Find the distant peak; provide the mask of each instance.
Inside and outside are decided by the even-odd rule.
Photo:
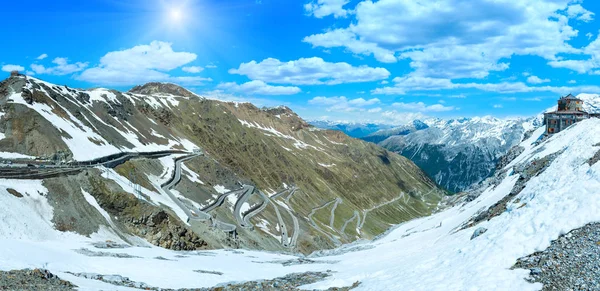
[[[142,85],[136,86],[128,91],[131,93],[147,95],[153,95],[162,93],[165,94],[169,94],[177,96],[190,97],[196,97],[199,96],[186,89],[178,85],[170,83],[152,82]]]

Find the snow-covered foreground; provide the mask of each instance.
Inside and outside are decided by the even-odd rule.
[[[564,150],[541,175],[531,179],[525,188],[517,197],[519,203],[508,202],[508,210],[499,216],[462,231],[456,230],[480,210],[489,207],[509,193],[519,177],[510,171],[496,188],[487,189],[474,201],[428,217],[404,223],[374,242],[355,243],[313,258],[321,264],[283,266],[275,261],[293,259],[293,256],[253,251],[236,252],[223,250],[216,251],[183,253],[152,247],[136,247],[121,249],[97,249],[89,243],[108,239],[119,241],[116,236],[105,230],[89,238],[53,231],[50,223],[45,223],[52,214],[43,197],[34,196],[42,186],[33,183],[20,189],[10,181],[0,181],[1,188],[14,187],[22,193],[27,192],[32,197],[18,198],[0,190],[0,202],[13,208],[18,219],[2,217],[4,224],[0,229],[0,270],[44,267],[86,290],[104,289],[119,290],[113,286],[100,282],[75,277],[64,272],[90,272],[102,274],[118,274],[151,286],[168,288],[205,287],[231,282],[274,278],[295,272],[333,270],[334,274],[325,280],[303,287],[322,289],[335,286],[348,286],[357,281],[362,282],[358,290],[538,290],[542,285],[525,282],[529,270],[509,270],[518,258],[543,249],[560,235],[593,221],[600,221],[600,163],[589,167],[587,162],[600,148],[595,145],[600,143],[600,120],[592,119],[581,122],[536,146],[530,145],[543,133],[543,129],[537,130],[531,138],[523,143],[525,150],[509,167]],[[84,248],[97,252],[125,253],[139,258],[91,257],[73,251]],[[471,236],[476,227],[486,227],[488,231],[471,241]],[[34,232],[23,229],[30,226],[20,221],[26,219],[37,225]],[[198,273],[193,270],[218,271],[224,275]],[[155,259],[159,256],[170,260]]]

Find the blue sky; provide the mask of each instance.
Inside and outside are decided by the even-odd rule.
[[[544,0],[494,0],[482,1],[460,0],[431,1],[397,0],[364,1],[358,0],[172,0],[136,0],[32,1],[23,2],[7,1],[1,10],[3,44],[0,48],[0,67],[6,77],[10,70],[17,69],[50,82],[83,88],[104,87],[127,90],[135,85],[156,81],[178,83],[202,95],[225,100],[249,101],[261,106],[288,105],[306,119],[320,119],[401,124],[416,118],[435,117],[445,118],[490,115],[500,117],[529,116],[553,105],[558,96],[569,93],[600,93],[600,49],[599,28],[596,19],[600,4],[592,1]]]

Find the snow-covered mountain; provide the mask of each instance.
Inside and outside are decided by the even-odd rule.
[[[376,144],[389,150],[400,154],[412,160],[441,186],[453,192],[462,191],[481,181],[493,173],[497,159],[503,155],[513,146],[520,141],[525,132],[543,121],[543,116],[536,119],[498,119],[490,117],[445,120],[439,119],[415,120],[407,125],[391,127],[384,125],[369,125],[371,129],[380,129],[367,135],[363,135],[366,131],[364,126],[349,126],[343,123],[329,122],[311,123],[318,127],[338,130]],[[355,134],[358,130],[362,134]]]
[[[420,130],[406,131],[405,127],[379,131],[362,139],[374,142],[387,149],[399,153],[412,160],[435,180],[441,186],[454,192],[463,191],[486,178],[494,172],[498,159],[505,154],[515,145],[530,131],[543,125],[543,113],[533,117],[518,119],[501,119],[490,117],[467,118],[452,120],[430,119],[423,122],[429,126]],[[600,95],[594,94],[580,94],[576,96],[584,101],[583,110],[592,113],[600,113]],[[557,105],[549,108],[544,112],[556,111]]]
[[[378,143],[386,139],[391,136],[403,136],[421,130],[426,129],[430,126],[427,123],[419,120],[415,120],[410,123],[402,126],[395,127],[388,129],[381,129],[373,133],[368,135],[361,138],[362,139],[369,142]]]
[[[0,238],[20,238],[34,240],[56,239],[71,236],[78,239],[111,240],[128,245],[153,245],[176,250],[244,248],[305,253],[379,235],[393,224],[430,214],[443,194],[423,172],[406,158],[336,131],[318,129],[311,126],[286,107],[260,109],[249,103],[234,103],[206,99],[174,84],[151,83],[136,87],[127,92],[104,89],[81,90],[53,84],[35,78],[19,75],[0,82],[0,197],[12,210],[0,213],[3,222],[12,221],[0,230]]]
[[[473,191],[448,198],[438,213],[398,225],[376,240],[355,242],[333,250],[317,252],[305,257],[247,250],[178,252],[155,247],[116,247],[105,249],[97,241],[106,237],[103,231],[86,237],[70,232],[57,232],[48,221],[52,215],[52,209],[36,191],[46,192],[39,182],[14,184],[25,197],[19,198],[3,192],[0,198],[9,211],[0,213],[3,222],[0,226],[0,248],[8,251],[0,252],[3,270],[44,266],[62,279],[69,280],[84,290],[126,290],[117,285],[170,288],[208,287],[252,280],[260,282],[250,283],[237,283],[237,287],[260,286],[261,282],[274,286],[273,281],[261,281],[280,277],[275,286],[300,287],[304,289],[320,289],[355,286],[359,290],[539,290],[598,290],[597,245],[599,233],[600,210],[600,119],[589,119],[581,122],[547,139],[541,139],[545,129],[539,128],[517,146],[518,151],[504,159],[497,172]],[[26,217],[30,223],[23,223],[18,217]],[[335,211],[333,204],[324,211]],[[582,235],[580,229],[590,230]]]
[[[493,173],[496,163],[510,148],[519,143],[526,132],[533,129],[537,123],[532,119],[500,119],[489,117],[481,117],[446,120],[438,119],[429,119],[424,121],[425,126],[409,131],[405,131],[404,127],[399,128],[400,134],[393,130],[381,131],[364,138],[368,141],[375,139],[379,145],[389,150],[399,153],[413,161],[434,179],[441,186],[454,192],[462,191],[486,178]]]
[[[334,130],[339,130],[352,137],[358,138],[362,138],[378,131],[388,129],[394,128],[394,126],[385,124],[365,123],[345,122],[335,121],[331,121],[316,120],[312,121],[307,121],[312,125],[319,128]]]

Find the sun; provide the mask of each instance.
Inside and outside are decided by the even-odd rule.
[[[171,8],[169,12],[169,16],[172,22],[177,22],[177,23],[182,21],[183,17],[183,13],[181,9],[179,8]]]

